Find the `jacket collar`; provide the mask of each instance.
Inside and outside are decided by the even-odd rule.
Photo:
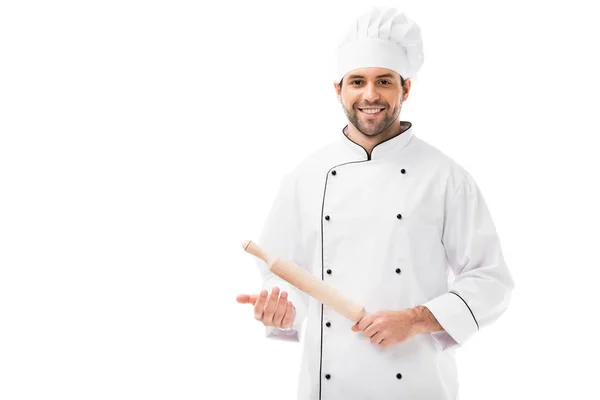
[[[349,138],[344,132],[348,124],[342,130],[342,135],[341,139],[350,150],[368,160],[381,160],[394,157],[397,151],[407,146],[414,135],[411,122],[407,121],[401,121],[401,127],[402,131],[398,134],[376,145],[371,152],[371,157],[369,158],[366,150],[360,145]]]

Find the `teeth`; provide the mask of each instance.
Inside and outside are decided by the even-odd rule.
[[[362,111],[366,113],[373,114],[380,112],[383,109],[362,109]]]

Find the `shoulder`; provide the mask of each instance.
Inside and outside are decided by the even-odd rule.
[[[308,177],[313,175],[318,174],[332,166],[337,158],[341,151],[341,145],[339,140],[334,140],[314,149],[297,164],[290,173],[293,177],[298,178]]]
[[[464,166],[451,156],[437,147],[422,139],[415,136],[410,143],[413,148],[412,155],[434,175],[438,177],[439,181],[444,185],[447,193],[454,193],[459,187],[472,178],[469,172]]]

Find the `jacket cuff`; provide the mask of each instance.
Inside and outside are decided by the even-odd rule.
[[[451,291],[430,300],[422,305],[428,308],[445,331],[435,332],[430,332],[432,336],[443,350],[463,345],[473,334],[479,330],[478,324],[469,307],[462,297],[455,292]]]
[[[286,341],[295,342],[300,342],[302,336],[300,327],[293,326],[292,328],[283,329],[274,327],[265,327],[265,331],[266,337],[270,339]]]

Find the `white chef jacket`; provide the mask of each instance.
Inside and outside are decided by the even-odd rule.
[[[431,311],[445,331],[419,334],[404,342],[387,348],[374,344],[360,332],[351,331],[353,322],[272,274],[262,260],[256,259],[266,289],[271,290],[275,285],[286,291],[297,310],[294,326],[287,330],[266,326],[267,338],[304,342],[297,400],[366,400],[409,399],[456,400],[458,396],[458,379],[454,350],[462,345],[481,328],[495,321],[507,308],[514,282],[504,260],[499,240],[489,211],[476,183],[467,171],[439,150],[417,137],[411,122],[401,121],[401,133],[375,146],[370,157],[364,148],[347,137],[342,130],[338,139],[314,152],[284,177],[257,244],[270,254],[292,260],[354,301],[364,305],[368,313],[380,310],[402,310],[422,305]]]

